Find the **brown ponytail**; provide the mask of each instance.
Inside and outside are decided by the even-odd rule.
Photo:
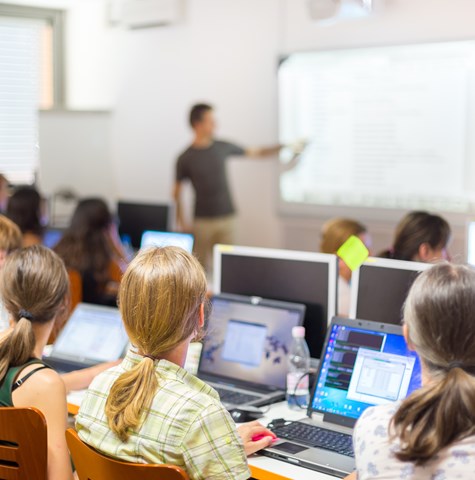
[[[105,411],[110,428],[123,442],[129,438],[129,429],[137,428],[144,419],[143,414],[150,407],[159,385],[153,358],[159,358],[193,336],[198,332],[201,305],[206,301],[207,283],[203,269],[195,258],[180,248],[167,247],[148,249],[140,253],[131,263],[122,280],[119,293],[119,305],[123,321],[131,341],[145,357],[133,369],[122,374],[114,383],[106,402]]]
[[[23,365],[34,355],[35,339],[33,325],[46,323],[67,313],[67,304],[69,289],[69,282],[67,273],[63,263],[59,257],[50,250],[41,246],[34,246],[16,251],[7,258],[0,274],[0,294],[6,308],[15,324],[11,332],[0,341],[0,379],[3,379],[9,367]]]
[[[435,457],[441,450],[455,442],[475,434],[475,323],[472,318],[475,307],[475,271],[464,266],[451,265],[444,263],[435,266],[421,274],[413,284],[407,299],[404,311],[404,320],[408,329],[409,340],[416,350],[430,379],[428,383],[403,401],[393,418],[391,425],[394,436],[400,440],[400,448],[395,454],[398,459],[421,465]]]

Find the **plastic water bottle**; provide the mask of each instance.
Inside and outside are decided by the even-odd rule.
[[[288,365],[287,384],[287,398],[288,406],[293,410],[302,410],[308,405],[309,399],[309,379],[308,374],[310,366],[310,355],[308,346],[305,340],[305,328],[298,326],[292,329],[293,342],[290,348],[287,361]]]

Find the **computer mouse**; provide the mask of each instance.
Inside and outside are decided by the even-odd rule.
[[[231,416],[236,423],[244,423],[256,420],[264,416],[264,413],[258,408],[250,406],[242,406],[231,409],[230,412]]]

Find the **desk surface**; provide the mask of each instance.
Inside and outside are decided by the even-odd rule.
[[[336,477],[314,471],[283,462],[275,459],[258,455],[254,455],[248,459],[249,465],[270,473],[275,473],[293,480],[335,480]],[[288,408],[286,402],[282,402],[271,406],[269,410],[264,417],[258,420],[265,425],[275,418],[284,418],[290,420],[298,420],[305,417],[305,411],[293,411]],[[73,415],[77,414],[78,409],[85,391],[79,391],[77,392],[71,392],[68,396],[68,412]],[[273,477],[269,476],[269,480]],[[258,477],[263,479],[265,477]]]

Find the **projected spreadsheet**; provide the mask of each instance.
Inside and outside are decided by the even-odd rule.
[[[303,137],[309,141],[298,166],[280,175],[280,196],[283,203],[366,206],[394,208],[424,207],[465,212],[475,201],[475,143],[467,133],[475,123],[475,41],[408,45],[296,53],[286,57],[279,69],[279,141],[284,144]],[[288,160],[284,151],[281,159],[284,163]]]

